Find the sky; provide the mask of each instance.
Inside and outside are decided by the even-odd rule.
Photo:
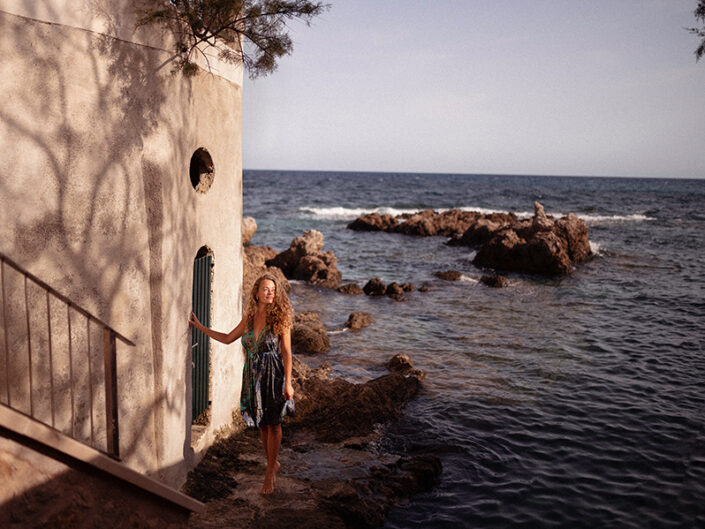
[[[705,178],[705,58],[696,63],[694,52],[699,40],[683,28],[697,26],[693,13],[698,0],[328,0],[332,7],[308,26],[298,21],[289,23],[295,51],[280,60],[277,71],[267,77],[243,81],[243,168],[258,169],[405,172],[424,173],[507,174]]]

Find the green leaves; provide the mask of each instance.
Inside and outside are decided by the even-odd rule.
[[[186,75],[193,75],[199,70],[194,61],[196,55],[200,54],[208,64],[208,52],[216,51],[220,60],[235,64],[243,63],[252,79],[276,71],[278,59],[293,52],[293,44],[287,32],[287,21],[297,19],[309,25],[312,18],[326,10],[330,6],[317,1],[303,0],[167,0],[147,0],[148,7],[142,9],[138,25],[161,25],[173,31],[175,38],[175,51],[178,57],[176,65]]]
[[[705,54],[705,0],[700,0],[694,12],[695,18],[703,24],[703,28],[687,28],[689,32],[690,32],[703,39],[695,50],[696,60],[700,60]]]

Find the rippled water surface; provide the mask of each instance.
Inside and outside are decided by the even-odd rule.
[[[325,235],[325,248],[334,250],[344,279],[363,283],[371,277],[430,286],[427,293],[413,292],[405,302],[346,295],[295,283],[292,296],[296,310],[318,310],[329,330],[341,329],[350,311],[370,312],[376,323],[360,332],[332,332],[328,358],[339,375],[355,381],[383,374],[381,364],[396,352],[406,352],[427,375],[423,393],[408,406],[405,418],[391,429],[391,445],[413,452],[432,451],[440,456],[445,467],[440,486],[391,511],[386,528],[505,527],[705,527],[705,181],[684,180],[246,171],[244,177],[245,214],[256,218],[259,228],[252,243],[282,250],[306,229],[317,229]],[[596,256],[565,279],[548,279],[510,273],[510,287],[492,290],[476,282],[482,273],[471,264],[472,249],[445,246],[443,237],[420,238],[394,234],[347,231],[346,223],[366,211],[399,212],[459,207],[470,210],[533,213],[533,200],[541,201],[550,215],[574,212],[587,222]],[[464,279],[448,283],[433,277],[434,270],[461,270]]]

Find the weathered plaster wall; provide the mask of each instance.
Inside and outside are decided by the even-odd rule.
[[[202,72],[190,80],[171,72],[171,52],[128,40],[117,22],[129,6],[96,1],[72,2],[70,11],[63,1],[0,1],[0,76],[4,93],[0,101],[0,251],[134,341],[136,348],[118,344],[118,394],[120,405],[120,452],[126,464],[178,486],[194,461],[190,443],[191,391],[190,332],[186,323],[191,305],[193,260],[199,247],[209,245],[215,256],[213,327],[228,331],[239,321],[242,272],[240,221],[242,214],[241,161],[241,72],[225,77]],[[239,345],[226,346],[212,345],[213,410],[207,438],[231,420],[231,412],[238,404],[242,356]],[[215,162],[215,180],[206,195],[194,192],[189,177],[190,158],[197,148],[206,147]],[[90,13],[103,21],[86,30],[81,23],[63,20],[71,13]],[[10,389],[21,396],[23,386]]]

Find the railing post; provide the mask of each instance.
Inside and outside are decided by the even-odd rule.
[[[105,386],[106,396],[105,400],[106,414],[107,442],[107,452],[118,460],[119,458],[119,441],[117,383],[116,348],[116,339],[115,332],[108,328],[104,328],[104,346]]]
[[[7,395],[7,406],[11,407],[10,378],[9,355],[9,349],[8,334],[6,297],[5,290],[5,280],[4,265],[5,263],[4,258],[0,260],[0,279],[2,294],[3,324],[4,329],[5,361],[5,371]]]

